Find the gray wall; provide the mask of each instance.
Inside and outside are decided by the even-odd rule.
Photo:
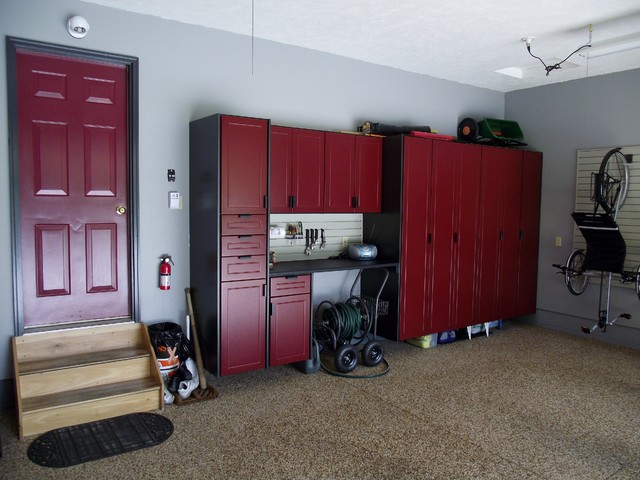
[[[573,221],[569,214],[574,210],[577,149],[588,148],[640,145],[640,69],[583,79],[569,82],[508,93],[505,97],[505,119],[517,119],[530,145],[544,152],[540,248],[538,286],[538,323],[577,334],[580,324],[591,324],[597,319],[599,286],[592,284],[583,295],[576,297],[569,293],[562,278],[551,265],[555,263],[564,263],[572,250]],[[633,290],[615,287],[612,294],[611,314],[626,312],[634,317],[629,321],[621,322],[605,334],[595,334],[599,339],[640,348],[640,304]],[[554,238],[559,235],[563,237],[563,247],[554,247]]]
[[[270,118],[279,124],[326,129],[353,129],[365,120],[404,124],[428,124],[446,134],[454,134],[459,120],[465,116],[502,118],[504,111],[504,94],[303,49],[256,40],[252,73],[251,40],[247,37],[119,11],[72,0],[1,0],[0,5],[0,37],[11,36],[134,56],[140,58],[140,112],[139,131],[141,320],[150,323],[165,320],[183,322],[185,310],[184,288],[188,286],[188,124],[190,120],[218,112]],[[0,379],[11,379],[10,339],[14,332],[11,262],[6,258],[0,265]],[[10,250],[10,209],[7,117],[5,113],[0,118],[0,244],[7,255]],[[162,292],[157,287],[158,255],[171,253],[175,262],[171,292]],[[72,39],[65,30],[66,20],[72,14],[84,15],[92,27],[84,40]],[[0,112],[7,112],[5,49],[0,50]],[[176,189],[184,195],[184,211],[168,211],[167,192]],[[177,184],[167,184],[166,173],[167,168],[176,168]]]

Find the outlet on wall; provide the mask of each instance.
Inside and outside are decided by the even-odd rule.
[[[349,237],[342,237],[342,242],[341,244],[342,248],[347,248],[349,244]]]

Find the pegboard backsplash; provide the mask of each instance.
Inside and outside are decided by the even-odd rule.
[[[270,214],[270,226],[279,226],[286,231],[288,224],[302,223],[302,238],[297,240],[283,239],[270,239],[270,250],[276,253],[277,262],[298,260],[323,259],[339,255],[344,249],[342,245],[343,238],[347,237],[349,243],[362,243],[362,214],[325,214]],[[324,228],[326,243],[324,250],[317,248],[309,255],[305,255],[304,229],[317,229],[319,233]]]

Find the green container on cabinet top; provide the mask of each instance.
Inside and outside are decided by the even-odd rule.
[[[486,118],[478,123],[479,136],[497,140],[520,142],[524,139],[523,134],[517,122],[513,121],[488,118]]]

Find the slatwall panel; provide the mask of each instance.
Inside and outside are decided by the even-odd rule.
[[[632,271],[640,264],[640,146],[622,147],[622,154],[634,154],[633,161],[630,165],[630,178],[626,203],[618,213],[617,220],[621,233],[627,245],[627,252],[625,264],[625,270]],[[593,203],[590,199],[591,195],[591,172],[598,172],[602,159],[611,148],[602,148],[600,149],[590,149],[578,150],[577,156],[576,206],[575,211],[582,212],[593,212]],[[586,248],[586,243],[577,226],[574,223],[574,239],[573,244],[574,248]],[[598,213],[602,213],[601,207]]]
[[[362,214],[323,214],[270,214],[270,225],[277,225],[285,228],[287,223],[303,222],[303,235],[305,229],[317,228],[320,235],[320,229],[325,228],[326,245],[324,250],[315,249],[309,256],[304,254],[305,246],[305,239],[294,240],[293,244],[287,239],[270,239],[270,250],[276,253],[277,262],[297,260],[323,259],[340,254],[342,250],[342,237],[349,237],[349,243],[361,243],[363,238],[362,225]]]

